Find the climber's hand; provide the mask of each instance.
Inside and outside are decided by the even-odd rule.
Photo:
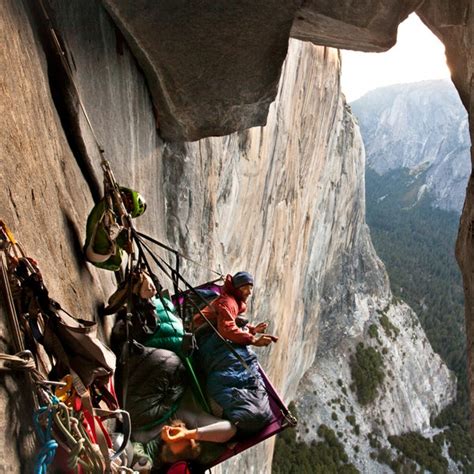
[[[254,328],[254,332],[257,333],[264,333],[265,331],[268,327],[268,323],[264,322],[259,322]]]
[[[161,434],[163,441],[170,443],[181,441],[186,439],[186,428],[165,425],[162,429]]]
[[[259,347],[265,347],[269,345],[273,342],[277,342],[278,341],[278,337],[272,335],[266,334],[262,334],[259,336],[254,338],[252,345]]]

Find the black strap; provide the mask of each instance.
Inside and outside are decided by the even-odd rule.
[[[139,261],[143,263],[147,269],[155,284],[157,291],[157,295],[166,313],[168,313],[168,308],[162,296],[161,292],[162,286],[158,278],[153,271],[147,259],[143,249],[147,250],[147,251],[152,258],[159,267],[169,278],[173,280],[172,275],[167,272],[165,268],[160,262],[156,256],[146,244],[140,240],[135,230],[133,230],[133,235],[137,246],[139,251]]]
[[[174,271],[172,272],[173,280],[173,286],[175,294],[179,293],[179,286],[180,264],[180,258],[179,254],[175,253],[176,261],[176,267]],[[184,318],[183,309],[181,305],[178,305],[178,313],[180,318],[184,323]]]
[[[178,251],[163,243],[141,232],[137,232],[137,235],[143,239],[147,240],[174,254],[191,262],[204,268],[219,276],[219,279],[223,277],[222,273],[212,269],[206,266],[201,263],[194,260]]]
[[[148,261],[146,258],[144,250],[146,250],[156,264],[165,275],[173,281],[173,276],[168,271],[162,263],[169,267],[169,270],[173,271],[172,267],[161,259],[163,263],[160,262],[160,260],[148,246],[139,236],[140,234],[133,229],[133,236],[136,244],[139,250],[140,257],[145,262],[146,266],[150,273],[153,273]]]
[[[130,333],[130,327],[133,308],[132,294],[133,288],[133,280],[132,263],[130,258],[126,276],[127,282],[127,303],[126,307],[125,330],[126,339],[122,349],[120,357],[121,375],[121,396],[120,405],[126,410],[126,402],[128,386],[129,372],[129,362],[132,343]]]

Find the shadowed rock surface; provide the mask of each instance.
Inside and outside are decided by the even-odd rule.
[[[455,84],[460,91],[465,105],[469,104],[472,61],[469,32],[469,0],[446,4],[435,0],[423,2],[416,0],[376,0],[354,1],[349,0],[267,1],[226,2],[225,7],[211,1],[187,2],[141,0],[137,2],[126,0],[103,0],[104,4],[127,40],[145,73],[155,103],[160,131],[165,140],[194,140],[211,135],[221,135],[253,126],[265,124],[269,104],[274,100],[279,73],[286,53],[289,36],[321,45],[364,51],[386,51],[395,44],[398,26],[412,11],[417,11],[427,25],[447,46],[448,59],[453,71]]]
[[[125,36],[145,73],[155,102],[158,124],[162,136],[168,140],[196,140],[206,136],[227,134],[255,126],[265,124],[269,105],[275,98],[282,64],[285,58],[293,15],[296,8],[296,2],[259,0],[233,1],[221,3],[210,0],[193,2],[171,0],[157,3],[149,0],[131,1],[123,0],[105,0],[105,5]]]
[[[346,49],[351,49],[365,51],[385,51],[395,45],[398,25],[420,4],[420,0],[365,0],[361,1],[345,0],[305,0],[297,13],[291,33],[292,37],[313,43]]]

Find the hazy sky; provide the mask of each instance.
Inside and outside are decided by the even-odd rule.
[[[414,82],[430,79],[450,78],[450,74],[446,62],[443,45],[415,14],[411,14],[399,27],[397,42],[393,48],[384,53],[364,53],[342,50],[342,90],[348,102],[355,100],[370,90],[392,84]]]

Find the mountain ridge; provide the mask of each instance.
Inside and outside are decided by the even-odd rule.
[[[358,119],[365,145],[367,166],[382,175],[393,169],[404,168],[415,170],[422,164],[427,168],[426,177],[423,184],[434,196],[433,205],[442,209],[454,210],[460,214],[465,195],[465,189],[470,172],[470,144],[467,114],[452,83],[447,80],[428,80],[414,83],[391,85],[371,91],[349,105]]]

